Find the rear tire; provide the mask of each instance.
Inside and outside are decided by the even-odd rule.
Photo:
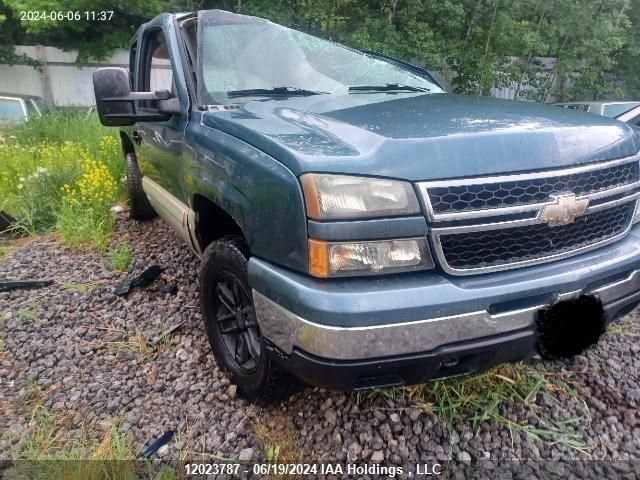
[[[127,153],[125,158],[127,178],[127,186],[130,203],[130,217],[135,220],[148,220],[158,216],[151,205],[142,187],[142,175],[140,171],[134,153]]]
[[[241,395],[248,400],[264,403],[273,403],[289,396],[296,384],[295,378],[273,363],[265,347],[257,321],[247,274],[248,248],[244,241],[238,236],[226,236],[210,244],[203,253],[200,275],[200,290],[201,308],[210,345],[218,364],[221,369],[229,374],[232,382],[236,384]]]

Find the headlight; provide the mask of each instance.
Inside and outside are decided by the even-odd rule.
[[[300,177],[305,197],[307,212],[309,218],[321,220],[330,220],[364,218],[419,214],[420,208],[415,193],[410,183],[401,181],[373,178],[323,174],[305,174]]]
[[[309,239],[309,270],[312,275],[319,277],[341,276],[363,274],[380,274],[433,268],[434,264],[425,239],[424,238],[380,241],[344,242],[327,242],[313,239]]]

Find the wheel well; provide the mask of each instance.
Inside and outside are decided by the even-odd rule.
[[[121,131],[120,132],[120,133],[122,148],[124,156],[125,156],[130,153],[135,153],[134,145],[133,144],[126,133]]]
[[[203,251],[213,241],[226,235],[240,235],[246,242],[246,240],[240,227],[237,223],[230,215],[217,205],[205,197],[198,195],[194,196],[193,208],[197,215],[195,228],[199,243]]]

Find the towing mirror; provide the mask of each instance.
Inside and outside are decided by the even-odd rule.
[[[123,68],[108,67],[96,70],[93,74],[93,82],[98,114],[101,123],[106,126],[124,126],[131,125],[141,121],[149,122],[158,121],[166,121],[170,119],[172,113],[180,113],[180,106],[177,98],[172,98],[169,90],[160,90],[153,92],[131,92],[128,71]],[[157,102],[158,113],[152,113],[136,114],[135,101],[150,101]]]

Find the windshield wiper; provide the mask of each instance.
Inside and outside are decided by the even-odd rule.
[[[353,86],[349,87],[349,92],[367,92],[365,91],[380,92],[405,91],[414,92],[430,92],[430,89],[426,87],[413,86],[395,83],[389,83],[385,85],[371,85]]]
[[[250,89],[231,91],[227,91],[227,96],[230,98],[250,96],[307,96],[323,94],[327,92],[321,92],[308,90],[285,86],[280,86],[269,89]]]

